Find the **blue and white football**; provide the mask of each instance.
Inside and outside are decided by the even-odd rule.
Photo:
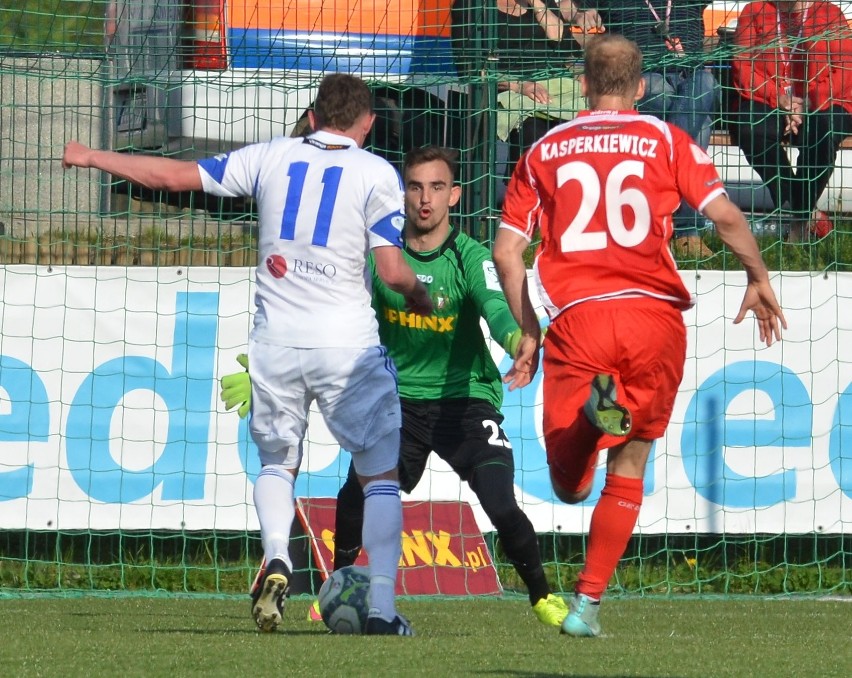
[[[370,589],[369,572],[367,568],[358,566],[349,566],[333,572],[322,585],[319,591],[318,600],[322,618],[327,627],[335,634],[363,634],[366,627],[369,608],[369,595]]]

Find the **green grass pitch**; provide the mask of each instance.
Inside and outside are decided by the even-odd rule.
[[[323,626],[305,621],[309,599],[302,597],[289,601],[282,626],[276,634],[260,634],[253,628],[247,596],[222,598],[183,596],[136,597],[117,595],[0,597],[0,663],[4,676],[156,677],[209,676],[500,676],[595,676],[739,677],[852,676],[852,600],[778,599],[696,599],[634,598],[605,600],[601,613],[604,636],[596,639],[572,639],[539,624],[523,599],[400,599],[398,608],[411,619],[418,636],[414,638],[373,638],[328,635]]]

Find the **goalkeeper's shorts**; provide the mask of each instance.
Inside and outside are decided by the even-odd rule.
[[[340,446],[358,457],[357,468],[361,475],[377,475],[396,467],[399,447],[382,445],[375,449],[377,443],[402,425],[394,366],[385,348],[380,346],[364,349],[321,348],[309,349],[278,346],[250,340],[249,347],[252,383],[252,414],[250,432],[259,449],[261,463],[282,465],[286,468],[298,468],[302,458],[302,443],[307,430],[309,408],[315,400],[329,431]]]
[[[686,354],[686,331],[680,310],[666,302],[648,297],[583,303],[560,314],[551,325],[544,343],[543,374],[543,431],[551,472],[565,491],[579,492],[592,482],[599,451],[633,439],[654,440],[663,436],[668,425],[683,373]],[[588,420],[582,408],[590,394],[591,383],[596,374],[609,374],[615,377],[618,402],[629,409],[632,415],[632,429],[626,437],[604,434]]]

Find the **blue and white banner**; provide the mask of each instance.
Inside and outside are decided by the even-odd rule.
[[[0,529],[121,529],[256,530],[251,487],[259,465],[244,422],[219,401],[218,378],[241,369],[233,358],[245,349],[253,308],[253,270],[245,268],[116,268],[7,266],[0,271]],[[781,343],[762,348],[751,320],[733,326],[746,281],[741,272],[700,271],[682,273],[699,304],[684,315],[690,335],[685,376],[666,437],[656,442],[646,475],[645,496],[637,533],[849,532],[852,527],[852,359],[842,347],[852,346],[852,274],[774,274],[774,281],[790,326]],[[577,533],[587,529],[598,487],[585,505],[566,506],[552,496],[541,438],[541,375],[529,388],[506,394],[504,427],[515,449],[517,495],[537,531]],[[341,452],[316,412],[309,428],[306,458],[296,486],[299,496],[335,496],[348,467],[349,455]],[[469,500],[482,530],[492,529],[473,495],[436,455],[411,499]],[[504,373],[510,361],[495,344],[494,355]]]

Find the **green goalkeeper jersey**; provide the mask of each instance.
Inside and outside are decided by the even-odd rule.
[[[452,228],[449,236],[438,249],[428,252],[416,252],[405,246],[404,258],[429,291],[434,305],[433,314],[425,318],[406,312],[404,297],[388,288],[378,279],[372,257],[373,289],[372,302],[377,315],[381,341],[387,348],[397,367],[400,397],[416,400],[436,400],[450,398],[478,398],[490,401],[498,410],[502,402],[503,388],[500,374],[488,348],[480,321],[484,318],[493,338],[504,347],[508,338],[518,327],[507,305],[489,252],[484,246]]]

